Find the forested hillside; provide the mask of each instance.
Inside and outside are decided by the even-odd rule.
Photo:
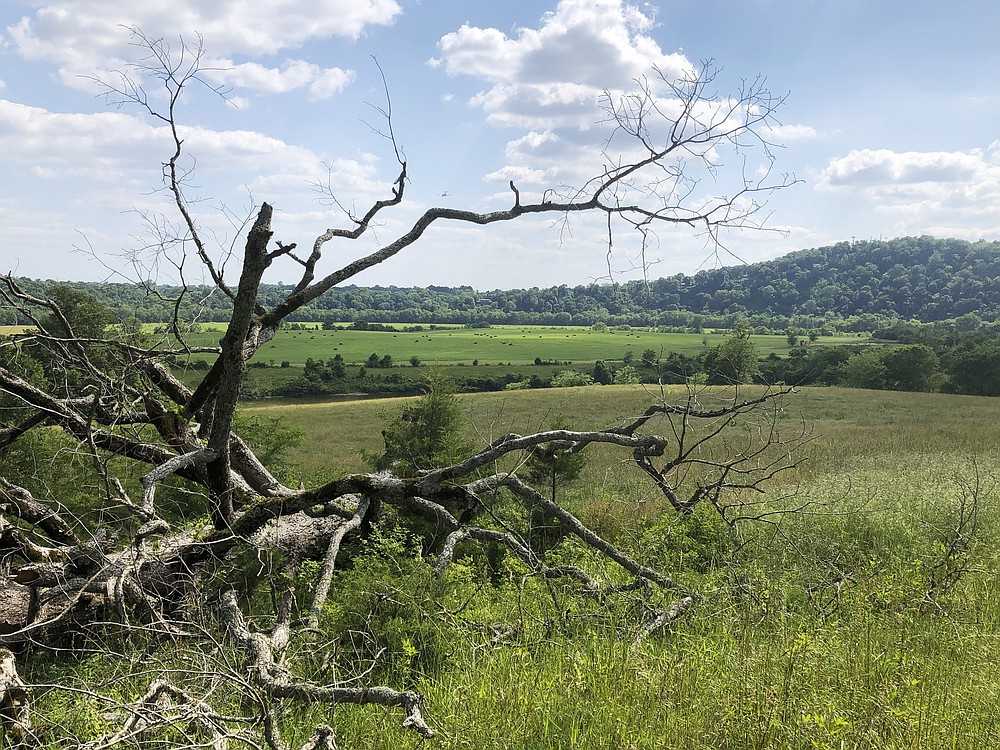
[[[679,275],[651,280],[540,289],[477,291],[470,287],[389,288],[335,287],[296,314],[303,321],[347,321],[589,325],[601,320],[610,324],[728,327],[735,317],[748,317],[751,325],[779,330],[791,325],[806,327],[830,326],[846,330],[871,330],[886,320],[911,318],[930,323],[972,313],[989,322],[1000,318],[1000,242],[978,242],[922,237],[850,243],[799,251],[768,262],[706,270],[692,276]],[[166,319],[179,290],[168,286],[74,283],[124,317],[152,323]],[[180,316],[186,320],[227,320],[230,300],[207,289],[188,289]],[[260,299],[268,308],[291,289],[282,285],[263,285]],[[25,289],[40,292],[45,283],[25,281]]]

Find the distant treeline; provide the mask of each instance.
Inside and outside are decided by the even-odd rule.
[[[772,261],[703,271],[692,276],[678,275],[646,281],[481,292],[467,286],[414,288],[345,286],[332,289],[296,313],[297,320],[314,322],[357,321],[392,323],[591,325],[599,321],[612,325],[656,326],[698,331],[705,328],[729,328],[742,317],[755,329],[780,331],[790,327],[844,331],[870,331],[893,320],[945,321],[971,313],[988,322],[1000,320],[1000,242],[978,242],[920,237],[873,242],[854,242],[796,252]],[[154,286],[156,294],[140,285],[70,282],[71,286],[94,296],[121,317],[144,322],[163,322],[173,307],[164,300],[179,297],[178,287]],[[223,295],[206,287],[188,289],[179,306],[184,321],[227,321],[230,301]],[[264,285],[260,301],[265,306],[274,305],[290,291],[287,285]],[[49,282],[22,280],[28,292],[41,293]]]

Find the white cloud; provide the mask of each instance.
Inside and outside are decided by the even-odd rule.
[[[283,93],[303,86],[315,78],[320,67],[300,60],[287,60],[280,69],[268,68],[257,63],[236,64],[231,60],[213,60],[211,64],[218,69],[212,71],[212,77],[224,80],[231,85],[242,88],[248,88],[269,93]]]
[[[135,209],[163,210],[162,198],[150,192],[161,185],[160,164],[173,149],[168,129],[122,113],[61,114],[0,99],[0,150],[7,155],[7,164],[19,164],[37,180],[49,186],[49,198],[65,191],[70,197],[59,197],[65,206],[89,207],[89,214],[99,209],[109,217]],[[325,168],[320,154],[256,132],[241,130],[218,131],[200,127],[180,128],[187,153],[197,155],[197,162],[184,156],[180,166],[196,170],[186,192],[191,200],[211,199],[211,204],[199,207],[199,214],[211,213],[218,204],[245,200],[246,194],[263,196],[278,207],[310,206],[319,211],[326,203],[314,185],[324,184],[352,210],[354,201],[365,208],[376,199],[387,197],[391,180],[381,175],[378,157],[368,154],[334,160]]]
[[[254,194],[282,196],[291,205],[290,199],[294,196],[294,206],[311,206],[316,209],[323,205],[330,205],[331,194],[351,208],[350,202],[356,201],[364,205],[386,196],[388,192],[388,182],[380,178],[378,157],[365,153],[355,159],[339,158],[326,165],[326,170],[317,162],[311,166],[299,165],[283,171],[276,171],[258,175],[249,181],[248,186]]]
[[[653,20],[634,6],[615,0],[561,0],[555,11],[543,15],[538,29],[521,28],[512,39],[498,29],[465,25],[439,40],[440,57],[428,62],[433,67],[442,67],[450,76],[467,75],[484,79],[492,85],[470,101],[487,112],[490,123],[528,128],[569,127],[589,128],[600,118],[599,99],[604,90],[620,91],[631,87],[636,79],[653,74],[656,67],[670,80],[692,71],[692,65],[682,53],[665,53],[656,41],[644,34],[653,24]]]
[[[575,130],[556,131],[551,129],[540,132],[532,131],[507,143],[505,150],[506,165],[485,176],[486,181],[506,182],[512,178],[522,193],[522,200],[541,200],[544,191],[562,186],[558,191],[571,194],[576,191],[565,186],[580,186],[602,171],[604,162],[600,149],[594,147],[594,140]],[[549,192],[544,197],[551,199],[555,196]],[[509,193],[501,200],[506,200]]]
[[[843,157],[832,159],[818,176],[815,187],[819,190],[855,193],[879,213],[893,221],[892,230],[898,234],[929,234],[968,238],[995,236],[1000,219],[1000,150],[994,142],[985,152],[980,149],[963,152],[896,152],[889,149],[852,151]]]
[[[138,170],[148,175],[173,147],[167,126],[150,124],[139,117],[113,112],[89,114],[59,113],[0,99],[0,148],[9,160],[32,164],[51,177],[63,174],[117,179],[129,171]],[[313,172],[322,159],[313,152],[252,131],[217,131],[199,127],[182,127],[179,132],[187,147],[203,161],[205,170],[239,169]]]
[[[790,141],[813,139],[817,137],[818,133],[813,127],[802,125],[778,125],[768,129],[767,134],[771,140],[779,144]]]
[[[328,98],[342,90],[354,80],[354,71],[337,68],[325,68],[302,60],[290,59],[285,61],[280,68],[271,68],[252,62],[238,64],[229,59],[217,59],[206,62],[206,75],[216,82],[240,89],[249,89],[271,94],[285,93],[308,86],[311,100],[315,101]]]
[[[653,39],[640,33],[650,28],[652,21],[635,7],[624,4],[619,0],[561,0],[556,10],[545,14],[538,29],[522,28],[513,39],[497,29],[484,29],[467,25],[441,38],[439,45],[445,69],[449,75],[474,75],[497,83],[522,82],[538,83],[571,82],[601,89],[627,87],[636,77],[649,73],[654,64],[669,76],[679,75],[692,69],[689,62],[681,53],[665,54]]]
[[[553,170],[543,170],[512,166],[508,165],[492,173],[486,175],[484,179],[490,181],[508,182],[513,181],[519,188],[526,185],[546,187],[551,180]]]
[[[139,118],[114,112],[104,112],[96,114],[71,114],[57,113],[0,99],[0,148],[7,160],[31,164],[40,175],[52,177],[71,168],[75,173],[88,172],[95,178],[118,179],[125,170],[135,167],[151,153],[166,152],[170,145],[169,132],[165,127],[152,126]]]
[[[257,0],[251,10],[243,0],[218,0],[208,3],[197,0],[176,0],[170,3],[139,2],[110,4],[102,0],[81,0],[49,2],[41,1],[36,11],[7,28],[7,35],[19,54],[28,59],[44,60],[58,64],[63,82],[80,86],[79,77],[122,67],[122,61],[135,58],[128,48],[129,38],[123,27],[136,27],[178,44],[181,37],[191,45],[199,34],[206,40],[212,55],[256,57],[299,46],[310,40],[337,36],[355,40],[370,25],[390,25],[403,10],[396,0],[313,0],[291,3],[280,0]],[[312,93],[319,99],[335,89],[327,76]],[[255,80],[250,71],[243,71],[249,80]],[[283,71],[286,78],[295,71]]]
[[[667,144],[675,137],[686,138],[706,129],[720,136],[687,143],[664,169],[648,177],[638,173],[614,186],[614,200],[640,204],[652,211],[691,201],[700,208],[725,204],[726,197],[746,189],[745,179],[754,174],[753,139],[747,138],[735,168],[715,170],[736,143],[722,133],[738,132],[762,112],[756,102],[717,97],[711,84],[695,102],[682,102],[673,86],[685,91],[693,78],[702,75],[681,52],[667,53],[649,33],[656,23],[649,5],[640,8],[621,0],[560,0],[555,10],[542,16],[536,28],[519,28],[510,33],[467,24],[438,40],[439,56],[428,63],[452,76],[466,75],[484,80],[484,88],[469,99],[470,106],[484,111],[490,124],[522,132],[507,142],[503,165],[484,175],[487,181],[503,183],[513,179],[525,200],[578,198],[594,187],[594,178],[625,164],[635,164],[649,156],[649,150],[634,136],[639,122],[646,143]],[[804,126],[782,127],[764,120],[755,126],[767,140],[813,137],[816,131]],[[683,123],[680,132],[674,127],[678,118]],[[759,149],[760,161],[770,164]]]
[[[351,70],[343,70],[339,68],[328,68],[322,70],[310,84],[310,101],[317,101],[328,98],[342,90],[354,80],[356,74]]]
[[[927,182],[934,183],[968,182],[988,168],[981,151],[963,152],[897,152],[886,149],[873,150],[866,149],[852,151],[846,156],[831,160],[820,176],[817,187],[848,187],[890,185]]]
[[[512,84],[501,87],[495,87],[474,97],[470,103],[483,109],[487,114],[488,121],[494,125],[519,128],[546,127],[575,127],[588,130],[599,118],[599,103],[602,92],[592,87],[575,83],[553,82],[536,84]]]

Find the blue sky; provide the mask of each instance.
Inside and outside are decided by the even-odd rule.
[[[359,242],[328,246],[325,271],[394,239],[433,204],[482,212],[510,206],[510,178],[528,199],[560,185],[577,186],[601,164],[600,92],[623,92],[655,63],[670,71],[711,58],[722,68],[715,88],[728,94],[744,79],[764,75],[772,92],[788,96],[768,137],[780,144],[775,167],[801,182],[768,198],[768,226],[781,232],[727,232],[722,252],[689,228],[664,231],[646,257],[651,277],[770,257],[845,240],[928,234],[973,240],[1000,238],[1000,51],[1000,4],[989,0],[954,0],[949,4],[919,0],[664,0],[656,4],[593,0],[481,2],[477,0],[258,0],[251,6],[237,0],[111,3],[100,0],[6,2],[0,3],[0,260],[3,271],[40,278],[125,280],[140,275],[175,281],[180,249],[156,257],[150,228],[176,225],[160,188],[160,167],[171,147],[158,123],[135,107],[109,108],[92,78],[109,76],[138,57],[123,26],[139,26],[148,36],[194,43],[201,34],[211,82],[230,89],[228,102],[203,90],[190,90],[178,112],[194,176],[188,195],[217,258],[232,278],[238,268],[238,218],[263,200],[275,205],[275,239],[307,246],[328,227],[347,225],[344,214],[314,189],[328,184],[340,206],[360,210],[388,194],[398,168],[390,145],[371,130],[385,101],[377,60],[388,82],[397,139],[408,161],[407,200]],[[482,228],[435,225],[418,244],[352,281],[364,285],[470,285],[482,290],[628,279],[642,274],[637,237],[621,231],[609,262],[602,219],[575,216],[568,225],[548,218]],[[725,191],[726,180],[742,177],[731,156],[718,155],[717,185],[707,178],[696,189]],[[274,266],[268,280],[295,281],[296,266]],[[185,279],[201,282],[203,274],[191,258],[184,265]]]

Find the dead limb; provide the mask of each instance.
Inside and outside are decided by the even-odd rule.
[[[357,529],[361,526],[370,504],[370,499],[366,496],[359,496],[357,508],[352,518],[340,524],[331,537],[319,579],[316,585],[316,590],[307,623],[307,627],[314,629],[318,627],[320,617],[332,583],[338,553],[343,539],[348,533]]]
[[[223,594],[220,604],[220,614],[231,640],[243,649],[247,656],[249,670],[255,682],[276,698],[292,700],[303,703],[327,703],[332,706],[339,703],[374,704],[390,707],[402,708],[406,714],[402,727],[415,731],[426,739],[435,735],[421,715],[422,696],[412,691],[400,691],[382,686],[356,687],[321,685],[294,677],[275,657],[276,643],[274,637],[251,631],[239,607],[234,592],[228,591]]]
[[[28,688],[17,672],[14,654],[8,649],[0,647],[0,724],[13,747],[22,748],[35,747],[40,744],[32,729]]]

